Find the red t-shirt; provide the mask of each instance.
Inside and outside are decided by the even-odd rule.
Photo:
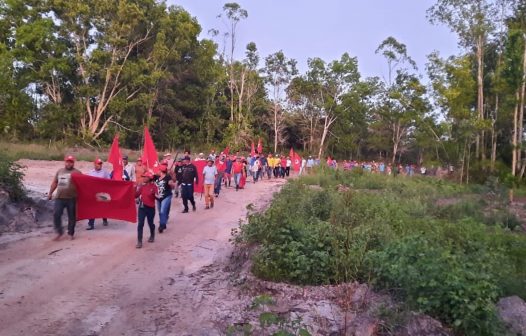
[[[224,162],[218,161],[216,164],[217,171],[220,172],[224,172],[226,168],[226,162]]]
[[[235,174],[241,173],[243,172],[243,168],[244,166],[242,162],[236,162],[238,161],[234,162],[232,167],[234,175]]]
[[[287,160],[285,159],[281,159],[281,166],[282,168],[286,168],[287,164]]]
[[[149,184],[141,185],[139,186],[136,191],[136,197],[140,197],[144,205],[155,208],[155,202],[156,200],[155,195],[157,194],[158,190],[156,184],[152,183],[147,183]]]

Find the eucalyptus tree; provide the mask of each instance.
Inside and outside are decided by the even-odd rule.
[[[264,72],[266,76],[265,79],[270,88],[272,105],[274,138],[274,152],[277,152],[278,144],[278,140],[282,138],[284,106],[285,104],[284,90],[288,86],[292,79],[298,72],[296,66],[297,62],[293,59],[287,59],[282,51],[279,51],[270,55],[265,58],[265,65]]]

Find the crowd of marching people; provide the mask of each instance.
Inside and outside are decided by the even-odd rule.
[[[291,157],[277,154],[262,155],[254,153],[245,157],[238,152],[234,154],[216,153],[212,150],[208,157],[201,153],[193,159],[188,151],[180,158],[172,159],[171,153],[166,153],[155,171],[146,167],[139,157],[135,163],[130,163],[128,156],[122,156],[122,180],[134,182],[135,189],[135,197],[137,201],[137,248],[142,248],[144,225],[148,224],[150,235],[147,242],[154,243],[156,234],[155,215],[158,214],[158,234],[166,231],[173,198],[182,198],[182,213],[189,213],[191,207],[192,213],[197,210],[194,195],[196,185],[202,184],[202,192],[205,202],[205,210],[214,209],[215,201],[220,195],[222,188],[233,188],[236,192],[245,188],[247,182],[256,183],[261,180],[283,178],[289,177],[294,165]],[[57,235],[56,240],[60,239],[64,232],[62,221],[63,211],[67,210],[68,222],[67,234],[74,240],[76,221],[76,189],[71,177],[74,174],[83,174],[75,167],[75,158],[68,155],[65,159],[65,166],[57,172],[52,182],[48,196],[50,201],[55,191],[54,224]],[[112,179],[114,172],[109,172],[103,169],[103,161],[98,158],[93,162],[94,168],[87,175],[104,179]],[[301,174],[318,164],[320,160],[309,159],[296,163]],[[96,217],[88,220],[87,230],[94,230]],[[107,226],[109,221],[102,217],[102,225]]]
[[[182,213],[189,213],[191,207],[192,213],[197,210],[194,195],[198,184],[205,201],[205,210],[214,209],[215,201],[220,195],[222,188],[233,188],[236,192],[245,188],[247,181],[253,183],[266,179],[288,178],[294,169],[300,175],[308,173],[316,166],[320,164],[320,160],[311,156],[302,159],[291,151],[289,156],[274,154],[265,155],[254,152],[245,157],[238,152],[234,154],[224,153],[216,154],[213,149],[207,157],[202,152],[193,159],[188,150],[182,157],[173,159],[170,153],[166,153],[154,170],[143,164],[143,158],[138,158],[135,163],[130,163],[127,156],[122,156],[122,180],[134,182],[137,211],[137,248],[142,248],[144,226],[146,222],[151,232],[147,242],[154,242],[156,232],[155,215],[158,214],[157,233],[162,233],[166,230],[174,197],[182,199]],[[58,240],[63,234],[62,215],[65,209],[68,217],[67,234],[74,239],[76,220],[76,189],[71,176],[82,173],[74,167],[76,158],[68,155],[65,159],[65,167],[57,171],[50,188],[49,200],[56,190],[54,209],[54,224]],[[416,174],[425,175],[434,175],[437,171],[433,168],[428,171],[426,167],[408,164],[404,165],[394,165],[386,162],[345,160],[341,164],[329,156],[325,164],[334,169],[352,170],[360,169],[366,172],[383,174],[395,176],[400,175],[412,176]],[[109,172],[103,169],[103,161],[97,158],[93,163],[94,167],[87,175],[103,179],[112,179],[114,172]],[[89,218],[86,230],[95,230],[95,218]],[[102,225],[107,226],[109,221],[102,217]]]

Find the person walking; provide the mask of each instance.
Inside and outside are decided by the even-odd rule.
[[[172,190],[176,185],[171,176],[168,172],[169,162],[168,160],[163,160],[159,167],[159,174],[156,178],[155,181],[158,191],[157,205],[159,213],[159,233],[163,233],[164,230],[166,230],[167,224],[169,217],[173,193]]]
[[[198,183],[198,179],[199,179],[196,166],[190,162],[190,156],[185,156],[183,160],[183,167],[181,181],[181,191],[184,208],[183,213],[189,213],[188,201],[192,204],[193,211],[196,211],[196,207],[194,197],[194,183]]]
[[[214,193],[215,197],[218,197],[220,193],[223,179],[225,174],[226,164],[224,155],[221,155],[220,159],[217,161],[216,166],[218,173],[216,177],[214,188]]]
[[[155,205],[156,197],[158,193],[158,189],[156,185],[153,181],[154,175],[150,172],[146,172],[142,174],[143,182],[136,187],[136,197],[139,201],[138,214],[138,222],[137,241],[136,248],[142,248],[143,231],[145,219],[147,220],[150,231],[150,236],[147,242],[153,243],[155,236],[155,227],[154,223],[155,211]]]
[[[205,200],[205,209],[209,209],[214,207],[214,198],[212,194],[218,173],[217,167],[215,165],[213,159],[209,157],[207,162],[207,166],[203,167],[203,172]]]
[[[174,189],[174,193],[176,198],[178,198],[180,193],[182,194],[182,192],[180,192],[181,187],[181,183],[183,170],[183,159],[179,159],[177,162],[174,170],[175,174],[176,187]]]
[[[139,180],[139,182],[142,178],[142,175],[147,171],[145,166],[143,164],[142,158],[139,157],[136,162],[136,163],[134,167],[134,175],[136,179],[135,181]],[[134,181],[133,178],[132,181]]]
[[[59,240],[64,233],[64,229],[62,223],[62,217],[64,209],[67,209],[68,223],[68,227],[67,231],[70,239],[74,239],[76,220],[76,202],[77,192],[75,186],[72,182],[71,175],[76,174],[83,174],[75,168],[74,169],[75,159],[73,156],[70,155],[65,157],[65,167],[58,170],[55,175],[51,184],[48,196],[49,201],[53,199],[53,193],[56,191],[53,214],[54,226],[57,235],[54,240]]]
[[[243,177],[244,165],[240,156],[238,156],[235,161],[232,165],[232,170],[234,177],[234,181],[236,189],[236,191],[238,191],[240,187],[241,181],[242,175]]]
[[[111,179],[110,175],[107,171],[102,168],[103,164],[103,161],[99,158],[97,158],[94,162],[94,169],[88,173],[89,176],[98,177],[98,178],[107,179]],[[89,219],[88,222],[88,226],[85,230],[94,230],[95,219]],[[108,225],[108,221],[107,218],[103,218],[103,225],[106,226]]]
[[[226,188],[230,187],[231,186],[232,168],[234,162],[231,155],[229,155],[225,163],[224,180],[224,184]]]
[[[290,175],[290,172],[292,164],[292,162],[291,158],[287,156],[286,160],[285,175],[287,177],[291,176]]]
[[[127,154],[122,157],[123,165],[123,176],[125,171],[130,181],[134,181],[135,182],[137,180],[136,175],[135,165],[129,163]],[[139,179],[141,176],[142,175],[139,175]]]
[[[257,155],[254,160],[252,166],[250,167],[252,176],[253,178],[253,183],[256,183],[258,180],[259,174],[261,167],[261,163],[259,159],[259,155]]]

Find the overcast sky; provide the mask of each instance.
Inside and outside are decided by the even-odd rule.
[[[384,59],[375,53],[376,48],[387,36],[392,36],[407,45],[409,55],[417,62],[420,73],[425,74],[426,56],[434,50],[439,50],[443,57],[458,53],[456,36],[450,32],[447,27],[430,25],[426,17],[426,11],[435,1],[433,0],[248,0],[237,0],[241,7],[248,11],[248,17],[238,25],[238,58],[243,56],[246,44],[251,41],[256,42],[262,61],[265,56],[282,49],[286,56],[297,60],[300,70],[305,71],[308,58],[319,57],[327,61],[338,59],[345,52],[358,57],[359,66],[363,76],[376,76],[385,77],[387,71]],[[224,23],[217,17],[226,1],[212,0],[168,0],[168,4],[180,5],[197,18],[203,29],[202,37],[209,37],[208,30],[214,28],[225,31]]]

